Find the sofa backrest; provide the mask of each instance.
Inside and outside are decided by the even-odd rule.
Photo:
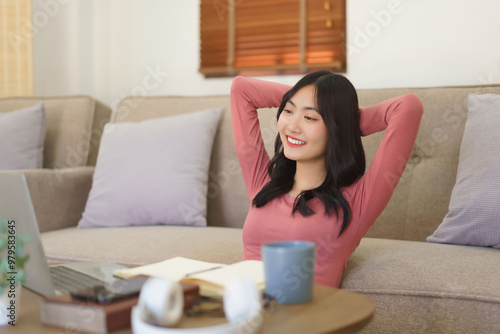
[[[103,104],[88,96],[65,96],[61,97],[13,97],[0,99],[0,112],[12,111],[24,108],[43,102],[46,113],[46,134],[44,147],[43,168],[57,168],[87,166],[95,166],[100,141],[105,123],[109,122],[111,115],[111,109]]]
[[[424,113],[419,132],[410,160],[389,204],[367,235],[373,237],[422,241],[435,230],[447,213],[449,200],[455,181],[462,135],[467,115],[467,97],[469,93],[483,94],[488,93],[500,94],[500,85],[488,86],[379,89],[358,90],[359,103],[360,107],[372,105],[389,98],[411,92],[420,97],[424,106]],[[215,139],[210,167],[208,187],[208,210],[207,215],[208,225],[215,226],[242,227],[248,210],[250,201],[247,197],[234,147],[231,125],[229,96],[182,97],[174,96],[161,96],[157,97],[127,97],[117,107],[114,122],[137,121],[217,107],[224,108],[221,122]],[[264,109],[258,111],[261,130],[267,150],[271,155],[277,130],[274,110]],[[363,138],[368,167],[384,134],[380,133]]]
[[[422,100],[424,111],[418,135],[408,164],[387,207],[369,231],[366,236],[405,240],[425,241],[426,237],[432,234],[447,214],[449,202],[456,178],[461,143],[468,112],[468,95],[472,93],[477,94],[484,94],[491,93],[500,94],[500,85],[480,86],[438,87],[358,90],[360,106],[368,106],[392,97],[402,95],[406,93],[414,93]],[[363,138],[367,162],[371,161],[382,138],[383,133]]]

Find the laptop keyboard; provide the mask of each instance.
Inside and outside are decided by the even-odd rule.
[[[63,266],[53,266],[49,267],[52,280],[55,289],[62,292],[73,292],[89,287],[106,285],[106,282],[86,274],[70,268]]]

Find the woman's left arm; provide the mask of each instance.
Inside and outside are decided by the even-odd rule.
[[[373,160],[362,179],[362,187],[363,205],[361,209],[362,221],[371,225],[386,207],[403,173],[409,159],[418,132],[423,110],[422,102],[416,95],[408,94],[399,97],[393,98],[368,108],[360,109],[360,128],[363,136],[385,130],[387,130]]]

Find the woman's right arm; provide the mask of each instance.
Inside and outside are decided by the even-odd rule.
[[[240,77],[236,77],[233,81],[231,89],[231,112],[233,133],[236,150],[249,198],[251,200],[263,186],[266,182],[267,173],[267,169],[269,162],[269,157],[265,149],[260,130],[258,115],[256,110],[260,108],[266,108],[279,107],[283,96],[291,87],[289,86],[251,78]]]

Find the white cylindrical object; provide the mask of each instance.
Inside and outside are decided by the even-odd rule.
[[[183,313],[184,299],[182,287],[179,283],[174,281],[152,277],[145,282],[141,290],[138,304],[142,320],[146,322],[160,326],[173,326],[178,323],[181,318]]]
[[[262,305],[260,294],[254,282],[248,278],[234,280],[228,283],[224,291],[224,311],[227,319],[232,323],[238,323],[242,321],[248,320],[251,315],[260,312]]]

